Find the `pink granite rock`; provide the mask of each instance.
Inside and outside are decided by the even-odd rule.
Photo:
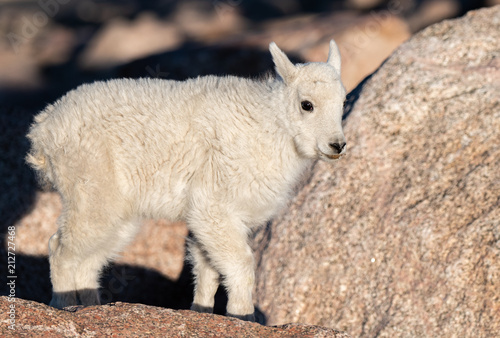
[[[139,304],[119,303],[84,308],[80,307],[73,307],[66,310],[59,310],[37,302],[18,299],[10,302],[8,297],[0,296],[0,323],[0,336],[16,335],[21,336],[70,337],[121,336],[135,337],[142,336],[184,337],[318,337],[349,338],[348,334],[331,329],[311,325],[291,324],[274,327],[269,327],[232,318],[208,314],[202,314],[186,310],[178,311]]]

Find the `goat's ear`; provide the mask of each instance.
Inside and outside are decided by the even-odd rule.
[[[341,67],[341,58],[339,49],[337,45],[333,39],[331,41],[330,39],[329,49],[329,53],[327,63],[331,65],[340,73]]]
[[[272,41],[269,46],[269,49],[272,56],[276,71],[281,77],[286,84],[292,82],[295,77],[297,72],[297,68],[293,64],[288,58],[284,52],[279,49],[277,45]]]

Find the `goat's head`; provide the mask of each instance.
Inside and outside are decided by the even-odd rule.
[[[274,42],[270,44],[270,49],[277,72],[285,84],[284,95],[286,101],[282,103],[286,109],[286,120],[298,151],[300,155],[309,158],[319,158],[327,161],[337,159],[345,153],[345,147],[346,143],[342,128],[343,105],[346,97],[346,91],[341,81],[340,74],[341,59],[339,50],[335,42],[331,39],[328,59],[326,63],[316,62],[294,65],[288,58],[277,46]]]

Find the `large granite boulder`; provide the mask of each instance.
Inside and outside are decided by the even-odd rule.
[[[426,29],[401,46],[378,70],[352,93],[347,107],[345,133],[348,140],[348,155],[333,165],[317,162],[309,180],[299,192],[290,208],[257,236],[258,265],[256,294],[259,306],[272,325],[296,321],[338,328],[360,337],[430,336],[493,337],[500,331],[500,6],[471,12],[461,19],[442,22]]]

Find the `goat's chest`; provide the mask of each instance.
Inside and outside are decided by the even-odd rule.
[[[234,183],[231,188],[231,198],[234,204],[235,209],[240,210],[248,223],[262,224],[274,216],[287,202],[291,196],[294,188],[302,171],[303,165],[298,163],[293,166],[289,165],[285,166],[281,165],[272,161],[259,163],[259,167],[253,166],[242,172],[235,173],[231,179]]]

